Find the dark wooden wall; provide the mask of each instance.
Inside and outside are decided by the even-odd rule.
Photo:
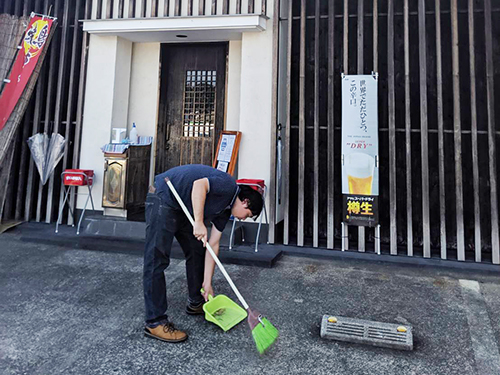
[[[64,169],[78,166],[79,149],[81,125],[81,113],[83,106],[83,94],[87,38],[82,31],[81,19],[90,18],[90,3],[85,0],[13,0],[0,3],[0,12],[20,16],[28,16],[32,12],[47,14],[58,18],[57,31],[53,38],[40,75],[24,117],[17,133],[15,146],[13,150],[14,156],[3,219],[30,220],[52,222],[56,220],[61,198],[61,186],[60,173]],[[39,182],[39,176],[28,149],[26,141],[31,135],[39,132],[56,132],[62,134],[68,141],[64,156],[50,179],[44,187]]]
[[[500,116],[500,3],[490,0],[342,0],[328,1],[282,0],[280,19],[283,32],[292,34],[287,50],[289,56],[289,133],[285,141],[289,143],[289,159],[284,161],[289,175],[284,228],[284,243],[334,248],[340,248],[342,211],[341,178],[341,89],[340,74],[369,74],[373,71],[379,72],[380,217],[383,251],[398,254],[433,256],[451,259],[499,262],[498,213],[498,195]],[[357,249],[359,231],[351,227],[349,231],[351,249]],[[366,229],[367,249],[373,248],[373,230]],[[292,3],[291,13],[287,9],[287,3]]]

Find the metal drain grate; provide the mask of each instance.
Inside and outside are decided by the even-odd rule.
[[[321,337],[328,339],[365,344],[396,349],[409,350],[413,350],[413,343],[412,326],[377,322],[351,318],[327,315],[323,315],[321,326]]]

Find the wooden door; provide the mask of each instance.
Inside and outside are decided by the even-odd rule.
[[[156,174],[161,173],[173,167],[186,164],[202,164],[211,165],[215,147],[221,132],[224,128],[224,110],[226,75],[227,43],[211,43],[209,44],[163,44],[161,50],[161,76],[159,121],[157,135]]]

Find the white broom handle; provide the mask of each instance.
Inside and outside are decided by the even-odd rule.
[[[230,285],[232,289],[245,309],[248,310],[249,307],[245,300],[238,290],[222,264],[208,242],[207,240],[206,246],[208,250],[212,257]],[[181,198],[178,194],[175,188],[171,182],[168,178],[164,179],[187,217],[194,227],[194,221],[190,213]]]

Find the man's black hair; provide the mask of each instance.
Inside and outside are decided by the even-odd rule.
[[[263,206],[263,202],[262,195],[258,191],[247,185],[239,185],[240,190],[238,196],[238,197],[242,202],[246,199],[248,199],[248,207],[251,211],[254,218],[258,217],[262,210]]]

